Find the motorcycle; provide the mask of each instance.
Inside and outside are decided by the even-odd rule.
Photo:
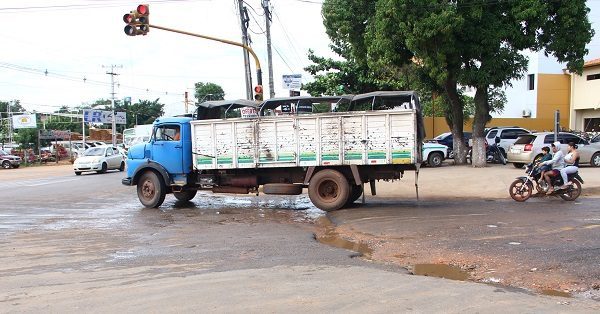
[[[527,165],[526,172],[526,176],[520,177],[513,181],[509,188],[509,193],[512,199],[519,202],[523,202],[529,199],[533,194],[534,189],[538,191],[537,195],[545,195],[549,188],[547,185],[546,181],[541,178],[541,173],[539,163],[533,164],[534,163]],[[551,181],[554,188],[554,192],[548,196],[558,196],[567,201],[573,201],[579,197],[582,190],[581,186],[584,182],[580,175],[576,172],[568,175],[568,179],[569,183],[565,189],[559,189],[563,185],[563,181],[561,175],[554,176]]]
[[[488,145],[487,142],[485,143],[486,147],[486,161],[489,163],[501,163],[506,166],[507,161],[504,155],[500,149],[498,145],[500,142],[500,137],[495,137],[495,143],[491,145]],[[472,144],[470,144],[469,150],[467,154],[466,160],[468,164],[472,164]]]

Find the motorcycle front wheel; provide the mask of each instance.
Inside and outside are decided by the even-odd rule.
[[[512,199],[518,202],[524,202],[532,196],[533,190],[533,186],[531,182],[526,183],[522,180],[518,179],[513,181],[509,188],[509,193]]]
[[[581,184],[580,182],[576,180],[572,180],[572,185],[571,185],[565,190],[567,191],[558,195],[564,200],[567,201],[573,201],[577,199],[580,195],[581,193]]]

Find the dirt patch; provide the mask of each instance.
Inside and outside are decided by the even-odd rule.
[[[576,276],[567,271],[568,265],[532,267],[528,260],[519,260],[502,253],[497,254],[475,253],[471,251],[452,248],[442,245],[434,238],[427,239],[410,237],[392,238],[361,232],[345,226],[336,226],[324,217],[317,224],[319,229],[315,234],[318,241],[325,244],[354,251],[373,261],[381,263],[400,265],[416,275],[438,277],[455,280],[470,281],[527,289],[545,295],[568,297],[591,294],[585,298],[598,299],[600,295],[598,278]],[[520,242],[512,242],[507,245],[520,245]]]

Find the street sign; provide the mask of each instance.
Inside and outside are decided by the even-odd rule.
[[[283,88],[286,89],[300,89],[302,84],[302,75],[300,74],[293,74],[289,75],[284,75],[282,76],[283,82]]]
[[[281,107],[281,112],[290,113],[292,110],[292,105],[290,104],[282,104]]]
[[[299,103],[297,107],[297,111],[300,112],[312,112],[313,110],[313,108],[312,103]]]
[[[106,123],[110,124],[112,121],[113,115],[111,111],[91,110],[85,109],[83,112],[84,122],[91,123],[102,123],[102,124]],[[116,124],[126,124],[126,112],[116,112]]]

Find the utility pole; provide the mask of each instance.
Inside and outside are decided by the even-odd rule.
[[[272,59],[271,40],[270,25],[271,27],[272,17],[269,6],[269,0],[263,0],[262,5],[264,10],[266,25],[267,50],[268,62],[269,87],[270,93],[270,99],[275,97],[274,85],[273,72]]]
[[[115,100],[115,81],[114,77],[119,74],[115,72],[115,68],[122,68],[122,65],[111,65],[106,67],[110,67],[110,72],[105,73],[111,76],[111,100],[112,122],[112,146],[116,146],[117,142],[116,129],[116,123]]]
[[[249,22],[250,21],[246,7],[244,5],[244,0],[238,0],[238,5],[240,17],[242,34],[242,44],[248,46],[249,46],[248,30]],[[243,50],[244,62],[245,71],[246,89],[247,99],[251,100],[253,99],[252,86],[252,80],[250,64],[249,54],[247,50]]]

